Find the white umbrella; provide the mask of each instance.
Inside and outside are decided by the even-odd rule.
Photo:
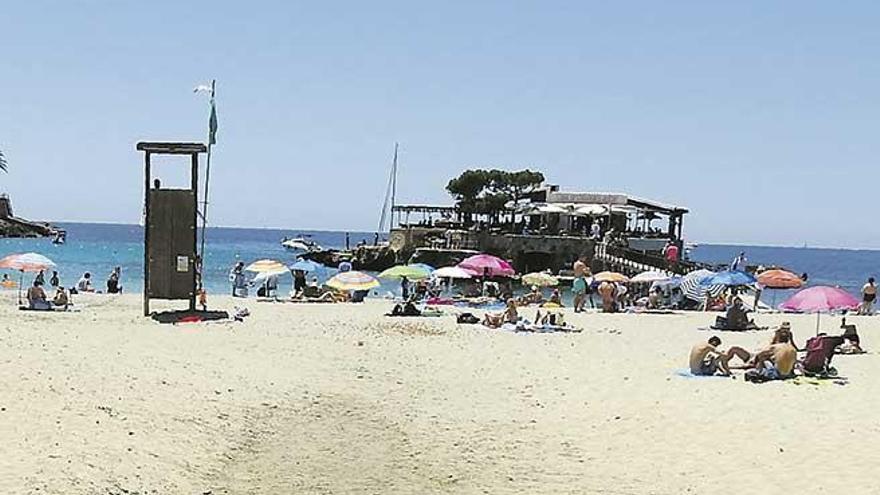
[[[638,274],[630,279],[631,282],[636,283],[642,283],[663,282],[668,280],[672,278],[672,276],[665,272],[654,270],[650,270]]]
[[[432,274],[432,276],[440,278],[467,279],[472,278],[472,275],[465,270],[456,266],[450,266],[437,269]]]
[[[575,209],[574,212],[581,215],[594,216],[599,216],[607,214],[607,207],[600,205],[584,205]]]

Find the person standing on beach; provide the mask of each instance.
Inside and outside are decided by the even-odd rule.
[[[409,281],[407,277],[403,276],[400,283],[401,287],[401,291],[403,300],[406,301],[409,299]]]
[[[670,240],[667,243],[663,251],[663,254],[666,261],[669,269],[674,271],[677,266],[678,261],[679,257],[679,249],[677,245]]]
[[[239,260],[230,272],[229,278],[232,283],[232,297],[247,297],[247,285],[244,273],[244,262],[240,261]]]
[[[300,294],[304,291],[307,282],[306,277],[306,272],[302,270],[293,270],[293,291],[295,296]]]
[[[345,234],[345,248],[347,251],[350,250],[350,235],[347,231]]]
[[[58,288],[60,284],[59,276],[57,271],[53,271],[53,273],[50,279],[50,286],[54,288]]]
[[[590,235],[592,239],[598,241],[601,237],[601,227],[599,223],[598,219],[593,221],[591,226]]]
[[[574,280],[572,284],[572,288],[574,295],[574,299],[573,304],[575,313],[583,312],[583,308],[586,298],[586,293],[587,289],[586,276],[587,268],[584,257],[580,257],[573,263]]]
[[[870,277],[865,285],[861,289],[863,300],[858,312],[859,315],[872,315],[874,311],[873,306],[877,296],[877,288],[874,277]]]
[[[738,256],[733,259],[729,267],[729,271],[744,271],[747,266],[747,260],[745,252],[740,252]]]

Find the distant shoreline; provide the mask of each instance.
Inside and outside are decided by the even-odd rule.
[[[807,246],[779,244],[750,244],[727,242],[721,243],[692,241],[687,242],[702,246],[744,248],[774,248],[801,249],[815,251],[828,251],[875,252],[880,253],[880,247],[876,248],[829,246]],[[349,233],[353,236],[373,236],[376,231],[316,228],[290,228],[268,227],[220,226],[209,226],[208,230],[264,231],[269,232],[278,232],[286,235],[290,234],[307,233]],[[141,225],[116,222],[85,222],[53,220],[52,225],[60,226],[71,225],[96,225],[141,228]]]

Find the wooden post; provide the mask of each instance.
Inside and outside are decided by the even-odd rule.
[[[149,285],[150,275],[149,268],[150,262],[149,258],[150,246],[149,225],[150,205],[151,183],[151,154],[148,150],[145,154],[145,179],[144,226],[144,283],[143,304],[144,316],[149,316],[150,312],[149,291]]]
[[[193,193],[193,200],[195,204],[193,224],[194,234],[193,252],[196,257],[193,261],[192,293],[189,306],[190,311],[195,311],[197,296],[196,291],[198,287],[197,281],[198,271],[201,269],[199,265],[204,263],[204,260],[198,260],[198,169],[199,165],[198,152],[191,153],[191,186]]]

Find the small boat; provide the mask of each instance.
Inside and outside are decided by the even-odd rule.
[[[61,245],[65,244],[66,240],[66,231],[62,230],[57,230],[59,231],[56,231],[52,240],[52,243],[57,245]]]
[[[322,247],[309,238],[309,236],[300,236],[298,237],[282,239],[281,243],[284,248],[295,253],[308,253],[322,251]]]

